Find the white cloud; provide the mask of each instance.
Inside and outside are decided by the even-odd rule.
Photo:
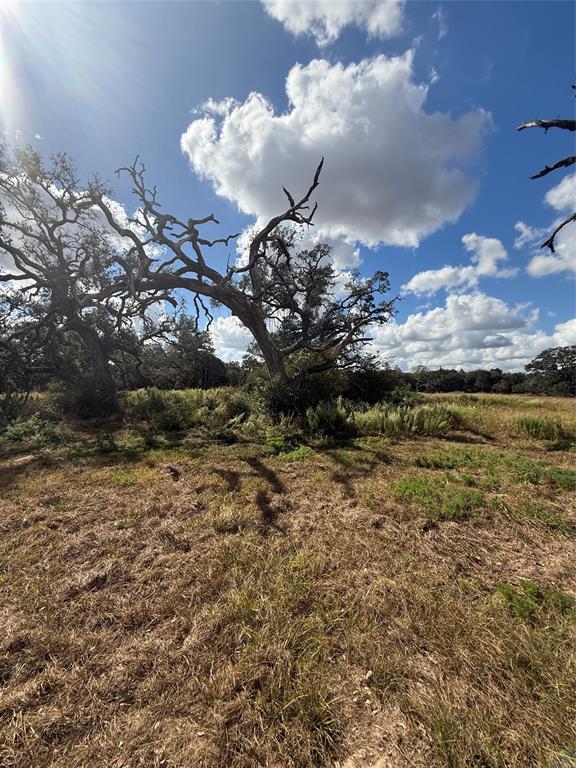
[[[543,239],[546,235],[548,230],[544,228],[536,228],[529,225],[522,221],[518,221],[514,227],[518,234],[514,242],[514,248],[520,249],[528,245],[533,245],[535,241]]]
[[[348,66],[315,59],[306,66],[295,65],[287,76],[286,89],[290,104],[288,112],[276,114],[273,106],[259,93],[251,93],[242,104],[226,100],[219,116],[214,103],[204,116],[193,121],[181,138],[181,147],[196,174],[211,181],[217,193],[235,202],[243,213],[267,219],[287,207],[281,185],[285,185],[295,196],[307,189],[321,156],[327,157],[317,196],[320,205],[315,221],[319,236],[373,245],[380,243],[416,247],[421,239],[458,218],[474,196],[477,184],[462,170],[480,147],[484,130],[490,122],[489,114],[479,109],[454,120],[450,115],[423,111],[429,87],[413,83],[413,50],[393,59],[382,55]]]
[[[248,346],[253,340],[249,331],[245,328],[237,317],[230,315],[229,316],[217,317],[211,325],[210,330],[211,335],[214,345],[216,355],[224,361],[240,360],[243,356]]]
[[[442,40],[448,33],[448,28],[445,15],[442,7],[440,5],[434,13],[433,13],[431,18],[437,23],[438,27],[438,40]]]
[[[502,244],[498,239],[485,237],[472,232],[461,239],[465,249],[472,254],[471,259],[472,264],[467,266],[445,266],[438,269],[426,270],[417,274],[406,284],[402,288],[407,291],[419,295],[425,294],[429,295],[443,288],[449,289],[459,287],[471,288],[477,285],[480,278],[487,277],[509,278],[517,275],[518,269],[514,268],[500,269],[499,262],[508,260],[508,256]]]
[[[533,328],[538,316],[538,310],[529,310],[524,306],[510,307],[502,300],[479,293],[448,295],[444,306],[411,315],[402,324],[390,323],[373,329],[372,351],[381,353],[390,363],[409,370],[417,366],[473,369],[498,367],[504,370],[518,370],[546,348],[576,343],[576,320],[557,324],[552,335]]]
[[[576,210],[576,173],[563,178],[561,182],[547,192],[544,199],[546,204],[552,208],[558,215],[548,228],[534,228],[520,221],[515,226],[516,230],[520,233],[515,242],[515,247],[534,246],[535,252],[527,267],[528,273],[534,277],[540,277],[565,272],[576,272],[576,241],[574,224],[569,224],[560,231],[555,240],[555,254],[548,250],[541,250],[539,246],[567,216],[569,212]]]
[[[401,32],[404,2],[400,0],[330,0],[263,0],[264,7],[269,15],[281,22],[288,31],[297,36],[306,34],[312,36],[319,46],[325,46],[335,41],[339,36],[343,28],[353,24],[366,30],[370,36],[386,38]]]
[[[576,207],[576,173],[563,178],[561,182],[547,192],[544,199],[548,205],[557,211],[572,210]]]

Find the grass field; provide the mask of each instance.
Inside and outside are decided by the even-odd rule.
[[[559,398],[440,395],[429,398],[452,413],[453,425],[444,436],[378,433],[383,418],[364,417],[365,433],[340,443],[255,436],[236,428],[233,413],[225,441],[205,430],[154,441],[122,424],[68,425],[63,439],[12,440],[0,462],[0,763],[8,768],[220,768],[336,766],[340,768],[520,768],[574,765],[576,750],[576,532],[573,401]]]

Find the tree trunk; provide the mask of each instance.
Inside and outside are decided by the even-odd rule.
[[[227,291],[215,297],[228,307],[232,312],[252,334],[259,348],[271,378],[279,377],[282,381],[286,379],[286,375],[283,358],[275,344],[266,325],[264,315],[258,307],[250,302],[238,291],[232,292],[228,286]]]
[[[80,321],[76,321],[71,326],[78,334],[82,340],[89,354],[96,397],[100,398],[103,412],[115,412],[118,408],[118,402],[117,389],[103,344],[96,330]]]
[[[267,328],[264,319],[261,315],[255,313],[252,317],[244,319],[240,318],[243,323],[252,334],[262,354],[266,366],[271,378],[277,377],[284,380],[286,377],[283,358],[275,345]]]

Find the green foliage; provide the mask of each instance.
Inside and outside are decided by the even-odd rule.
[[[355,422],[359,431],[364,434],[374,433],[391,434],[412,434],[436,436],[446,435],[453,425],[453,418],[449,410],[439,405],[423,405],[412,408],[405,406],[393,406],[382,404],[373,407],[366,411],[355,414]]]
[[[70,441],[70,434],[64,425],[44,420],[37,413],[26,419],[17,419],[5,428],[0,435],[0,450],[7,450],[15,448],[29,450],[62,445]]]
[[[341,397],[334,401],[323,401],[314,407],[309,407],[306,411],[306,421],[309,432],[314,435],[329,437],[344,437],[353,434],[353,426],[350,422],[349,417],[350,413],[343,401]]]
[[[303,445],[287,452],[280,452],[279,457],[282,461],[291,462],[298,461],[304,458],[313,452],[311,447]]]
[[[8,391],[4,395],[0,395],[0,431],[6,428],[22,415],[28,399],[28,394],[24,393]]]
[[[491,507],[517,523],[524,525],[528,525],[547,530],[552,533],[570,538],[576,538],[576,523],[563,517],[553,505],[542,500],[524,502],[512,507],[500,498],[496,497],[490,501]]]
[[[468,518],[472,511],[481,507],[484,502],[483,494],[479,491],[467,488],[462,488],[452,483],[448,483],[440,479],[431,479],[424,477],[411,477],[398,481],[392,488],[392,495],[395,500],[415,502],[437,517],[446,519],[461,520]]]
[[[576,599],[558,589],[542,587],[530,580],[522,580],[517,587],[505,582],[499,583],[496,590],[503,600],[507,611],[514,617],[532,621],[540,614],[548,615],[554,614],[576,619]]]
[[[517,425],[521,431],[533,438],[545,440],[557,440],[570,438],[559,419],[553,419],[528,415],[520,417],[517,421]]]
[[[526,367],[533,390],[555,394],[574,395],[576,390],[576,345],[552,348],[545,350],[532,360]]]
[[[228,433],[242,422],[245,416],[250,413],[250,405],[243,391],[223,388],[179,390],[160,390],[156,388],[148,388],[125,393],[122,403],[127,417],[131,421],[142,424],[153,434],[165,432],[178,432],[195,426],[206,428],[220,434],[223,429]]]
[[[515,460],[507,461],[510,468],[520,479],[532,484],[537,485],[549,484],[567,490],[576,490],[576,471],[568,468],[552,466],[545,466],[526,459],[522,460]]]

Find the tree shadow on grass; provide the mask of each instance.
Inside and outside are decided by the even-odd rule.
[[[263,464],[263,462],[258,458],[254,457],[250,457],[243,460],[254,470],[254,472],[268,483],[272,492],[280,494],[285,493],[285,487],[275,471]]]
[[[263,535],[268,535],[270,529],[274,529],[280,533],[285,534],[286,530],[278,521],[280,513],[290,509],[290,503],[284,501],[275,503],[270,493],[261,488],[256,495],[256,503],[261,515],[261,528]]]
[[[341,486],[345,495],[352,499],[356,497],[356,491],[353,484],[354,482],[370,476],[376,471],[379,465],[392,463],[392,459],[388,453],[379,449],[366,446],[346,445],[346,451],[352,455],[348,456],[337,450],[324,451],[327,458],[337,465],[338,469],[332,472],[331,480]]]

